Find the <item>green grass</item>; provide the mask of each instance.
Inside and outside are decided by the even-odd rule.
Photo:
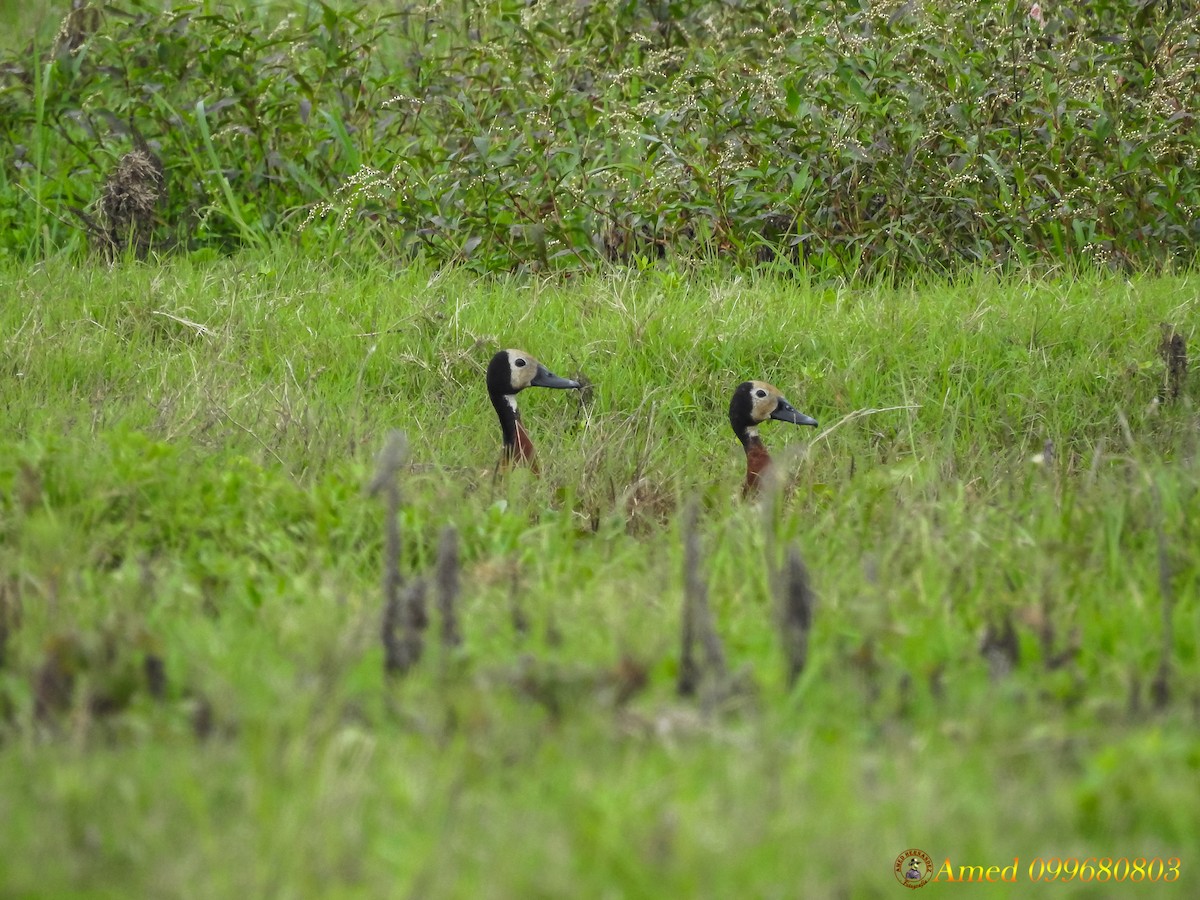
[[[624,272],[561,284],[332,262],[281,253],[150,265],[12,268],[1,273],[0,582],[8,634],[0,670],[0,889],[2,896],[899,897],[890,866],[910,846],[960,865],[1021,863],[1022,892],[1104,898],[1137,890],[1115,885],[1027,886],[1034,857],[1181,857],[1181,880],[1142,889],[1162,898],[1196,895],[1200,777],[1195,379],[1176,403],[1161,404],[1160,322],[1194,340],[1198,278],[998,280],[983,275],[906,290],[816,286],[770,274]],[[460,530],[465,647],[448,655],[433,643],[407,678],[386,680],[379,637],[384,508],[363,492],[391,428],[409,435],[401,518],[406,575],[431,569],[443,525]],[[718,707],[676,698],[683,555],[679,509],[698,498],[705,577],[727,656],[756,690]],[[483,368],[497,347],[525,348],[561,375],[585,375],[595,384],[586,407],[571,392],[527,391],[520,402],[544,469],[492,481],[500,435],[483,388]],[[821,429],[768,424],[762,434],[794,484],[772,514],[735,499],[744,463],[724,415],[733,386],[748,377],[770,380]],[[801,548],[818,593],[809,667],[789,692],[774,625],[769,572],[790,543]],[[1009,621],[1020,643],[1012,672],[991,671],[980,637]],[[55,669],[76,673],[76,689],[62,709],[36,714],[39,676]],[[616,705],[611,674],[624,656],[647,669],[646,690]],[[140,671],[147,654],[164,661],[166,696],[154,699]],[[1167,698],[1151,696],[1166,644]],[[1163,583],[1174,598],[1164,642]]]
[[[45,35],[47,40],[52,40],[58,24],[69,9],[69,3],[60,3],[29,4],[16,0],[0,0],[0,25],[5,26],[0,38],[0,49],[23,49],[34,34]]]

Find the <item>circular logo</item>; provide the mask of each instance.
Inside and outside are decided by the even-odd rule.
[[[932,858],[922,850],[916,849],[909,849],[897,857],[894,866],[894,874],[899,883],[909,888],[915,889],[924,886],[932,877],[934,873],[934,866]]]

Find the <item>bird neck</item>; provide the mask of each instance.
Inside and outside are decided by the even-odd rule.
[[[491,398],[499,419],[503,436],[503,461],[508,464],[528,462],[536,467],[534,446],[521,421],[515,395],[509,394],[494,395]]]
[[[749,427],[738,433],[745,451],[747,465],[745,485],[742,492],[746,495],[754,494],[760,488],[762,479],[772,460],[755,428]]]

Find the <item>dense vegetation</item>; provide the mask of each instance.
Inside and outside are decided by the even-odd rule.
[[[0,62],[0,124],[7,147],[0,172],[0,254],[34,259],[90,242],[108,248],[237,248],[306,235],[328,253],[367,243],[399,255],[465,261],[482,271],[593,267],[599,262],[724,256],[743,262],[780,258],[838,275],[954,269],[968,263],[1088,263],[1139,268],[1193,258],[1200,233],[1200,19],[1196,4],[1113,0],[1037,7],[1007,0],[958,3],[756,2],[427,3],[420,6],[184,3],[164,12],[156,2],[81,5],[53,32],[10,46]],[[118,160],[139,147],[162,164],[120,167]]]

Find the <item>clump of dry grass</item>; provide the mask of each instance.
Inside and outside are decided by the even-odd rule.
[[[987,662],[991,678],[995,681],[1001,680],[1016,668],[1020,659],[1020,648],[1018,636],[1011,618],[1006,612],[998,622],[988,622],[980,639],[979,652]]]
[[[0,669],[3,669],[7,661],[8,647],[8,642],[19,626],[21,610],[18,583],[15,578],[11,578],[0,582]]]
[[[685,546],[684,567],[684,598],[681,629],[681,652],[677,690],[679,696],[693,696],[700,692],[702,687],[723,685],[728,679],[728,667],[722,642],[716,631],[708,601],[708,588],[701,571],[701,553],[697,525],[697,506],[693,500],[684,513],[683,532]]]
[[[137,147],[124,155],[106,179],[99,198],[94,206],[95,216],[72,206],[71,211],[83,222],[94,250],[112,260],[130,251],[139,259],[144,258],[153,245],[160,211],[166,199],[165,172],[162,162],[140,138]]]
[[[400,567],[401,543],[399,519],[400,492],[397,477],[407,453],[407,439],[401,431],[393,430],[379,458],[376,474],[367,489],[370,495],[384,494],[385,500],[385,543],[383,589],[384,606],[380,634],[384,652],[384,670],[387,675],[405,674],[419,661],[423,652],[423,634],[428,623],[425,580],[417,578],[405,587]]]
[[[1156,485],[1153,490],[1155,510],[1155,542],[1159,589],[1161,604],[1161,621],[1162,639],[1159,663],[1150,685],[1151,699],[1155,709],[1160,710],[1166,708],[1170,701],[1172,664],[1174,641],[1173,614],[1177,600],[1174,585],[1174,571],[1163,521],[1161,494]]]
[[[440,633],[442,646],[448,650],[461,646],[463,639],[456,605],[460,588],[460,572],[457,529],[453,526],[446,526],[442,532],[439,544],[436,571],[438,590],[438,606],[441,623]]]
[[[1186,339],[1174,326],[1164,322],[1161,326],[1162,337],[1158,351],[1165,364],[1164,382],[1160,392],[1160,398],[1165,401],[1173,401],[1179,398],[1183,390],[1188,370],[1188,357]]]
[[[780,601],[779,624],[780,635],[786,661],[786,679],[789,687],[793,687],[806,666],[815,599],[807,569],[797,548],[791,547],[780,580]]]
[[[103,11],[88,0],[72,0],[71,9],[62,21],[55,39],[55,55],[77,52],[92,35],[99,31],[103,23]]]
[[[158,209],[165,195],[164,165],[148,148],[134,149],[123,156],[114,171],[106,181],[99,205],[100,220],[103,226],[108,250],[113,255],[131,249],[141,259],[151,247]]]
[[[73,716],[75,725],[89,725],[92,721],[125,712],[142,693],[156,701],[166,700],[170,685],[158,641],[140,625],[126,628],[106,627],[88,630],[64,629],[49,636],[43,645],[40,664],[31,680],[35,719],[44,724],[53,725],[65,716]]]

